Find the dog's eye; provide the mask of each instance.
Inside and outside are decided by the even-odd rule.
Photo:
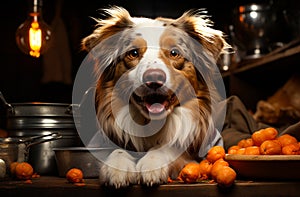
[[[173,57],[178,57],[180,54],[179,50],[175,49],[172,49],[170,52],[170,56]]]
[[[139,57],[139,53],[138,49],[132,49],[134,50],[130,50],[127,54],[129,58],[133,59]]]

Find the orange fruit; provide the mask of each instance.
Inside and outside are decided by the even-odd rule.
[[[216,177],[219,170],[224,166],[229,166],[229,163],[223,159],[220,159],[218,160],[214,163],[213,164],[211,170],[211,176],[214,180],[215,178]]]
[[[282,154],[287,155],[299,155],[300,153],[300,147],[299,143],[291,143],[293,144],[289,144],[283,147],[282,148]]]
[[[172,183],[173,181],[174,180],[170,177],[168,177],[167,182],[168,183]]]
[[[236,145],[232,145],[234,146],[229,147],[227,153],[230,154],[236,154],[237,150],[241,148],[240,147]]]
[[[281,145],[279,141],[277,140],[267,140],[263,142],[260,147],[260,153],[263,155],[277,155],[281,154]]]
[[[245,148],[239,148],[236,152],[236,154],[241,155],[243,155],[245,152]]]
[[[10,171],[11,175],[15,175],[15,170],[18,163],[19,162],[12,162],[10,165]]]
[[[250,147],[246,147],[244,153],[246,155],[260,155],[260,148],[257,146],[248,146]]]
[[[224,158],[225,158],[225,149],[221,146],[212,146],[214,147],[210,148],[207,154],[206,158],[209,162],[213,163],[219,159]]]
[[[17,163],[15,167],[15,174],[18,179],[27,180],[27,179],[31,179],[31,178],[33,174],[33,169],[31,165],[29,163],[25,162],[19,162],[21,163]]]
[[[277,137],[277,141],[278,139],[281,144],[282,146],[283,147],[289,144],[296,143],[297,143],[297,139],[294,137],[288,134],[284,134],[284,135]]]
[[[199,174],[200,174],[199,178],[203,180],[205,180],[209,178],[211,173],[211,169],[213,164],[208,161],[209,160],[206,159],[202,160],[199,164],[200,171]]]
[[[189,162],[191,163],[187,163],[180,172],[179,175],[179,179],[180,179],[186,183],[190,183],[197,182],[195,181],[199,178],[200,172],[200,168],[199,163],[193,162]]]
[[[79,183],[83,182],[83,173],[80,169],[76,168],[72,168],[66,173],[66,177],[69,182],[74,183]]]
[[[253,144],[257,146],[260,146],[264,141],[268,140],[272,140],[276,138],[278,134],[278,131],[274,128],[271,127],[263,129],[257,131],[253,133],[251,137],[253,141]]]
[[[227,166],[221,166],[216,175],[214,179],[221,187],[229,187],[233,184],[235,180],[237,175],[236,173],[231,167]]]
[[[248,139],[243,139],[239,141],[237,145],[241,148],[245,148],[251,146],[253,146],[253,142],[252,138],[246,138]]]

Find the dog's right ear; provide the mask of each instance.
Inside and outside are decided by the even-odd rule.
[[[132,27],[133,23],[130,16],[129,12],[125,9],[121,7],[115,6],[112,7],[107,9],[103,9],[104,13],[107,17],[106,19],[93,19],[97,22],[96,27],[97,27],[93,32],[92,34],[88,36],[83,39],[81,44],[82,48],[82,50],[90,51],[98,44],[103,40],[125,29],[126,28]]]
[[[212,27],[212,21],[210,21],[208,17],[203,13],[202,14],[202,10],[191,10],[186,12],[180,17],[171,23],[174,26],[180,28],[185,31],[193,38],[202,44],[202,45],[212,56],[215,60],[216,62],[218,59],[220,54],[228,52],[226,51],[232,47],[226,42],[225,37],[222,31],[217,30]]]

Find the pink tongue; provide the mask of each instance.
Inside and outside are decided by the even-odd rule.
[[[161,113],[165,108],[163,107],[165,106],[159,103],[156,103],[152,104],[152,105],[147,103],[146,106],[149,112],[154,114],[157,113]]]

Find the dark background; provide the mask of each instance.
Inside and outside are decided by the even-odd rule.
[[[192,9],[205,8],[211,18],[214,22],[216,28],[221,30],[227,33],[228,26],[231,22],[234,8],[241,4],[252,2],[268,2],[268,1],[222,0],[155,0],[151,1],[131,0],[116,1],[100,0],[43,0],[43,19],[50,25],[54,13],[56,1],[63,1],[63,9],[62,16],[67,30],[72,57],[72,79],[74,79],[77,71],[86,53],[80,50],[80,40],[90,34],[93,30],[95,23],[90,17],[98,18],[102,16],[98,9],[107,7],[110,5],[116,5],[125,7],[130,12],[132,16],[144,16],[153,18],[158,16],[171,17],[175,18],[180,16],[185,10]],[[71,103],[72,84],[66,84],[58,82],[43,84],[41,80],[43,74],[42,57],[37,59],[22,53],[17,47],[15,40],[15,33],[18,26],[26,20],[29,9],[30,11],[32,1],[26,0],[11,0],[2,2],[0,16],[1,24],[0,39],[1,37],[0,58],[0,90],[9,103],[38,101],[49,102],[64,102]],[[278,1],[283,5],[289,4],[289,1]]]

